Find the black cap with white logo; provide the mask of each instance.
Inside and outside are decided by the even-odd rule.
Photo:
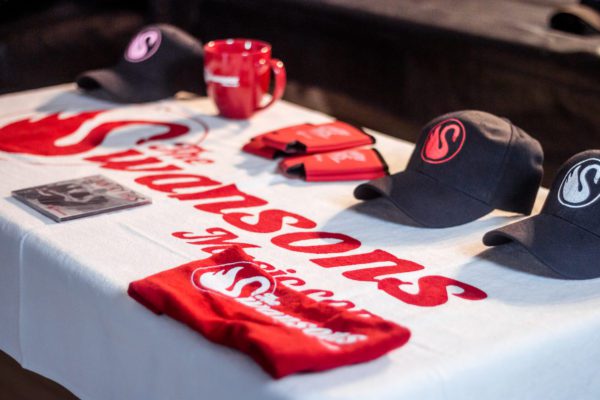
[[[564,277],[575,279],[586,279],[600,277],[600,150],[590,150],[575,155],[562,166],[555,179],[540,214],[484,234],[483,243],[489,246],[501,245],[512,241],[517,242],[543,263]]]
[[[133,37],[118,64],[111,68],[88,71],[83,73],[76,78],[77,85],[88,93],[101,98],[122,102],[141,102],[154,101],[172,96],[179,91],[186,91],[198,94],[205,94],[205,87],[203,77],[203,48],[200,42],[185,32],[173,26],[165,24],[146,26]]]
[[[366,200],[382,196],[387,197],[401,212],[420,225],[439,228],[460,225],[474,220],[497,208],[527,214],[531,212],[542,174],[543,151],[539,143],[509,121],[485,112],[468,110],[444,115],[433,120],[424,127],[405,171],[360,185],[353,191],[356,198]]]

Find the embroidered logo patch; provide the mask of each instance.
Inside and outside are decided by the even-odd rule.
[[[439,164],[447,162],[456,156],[462,148],[466,138],[466,132],[464,126],[460,120],[456,119],[448,119],[439,123],[431,129],[426,139],[421,151],[421,157],[425,162],[433,164]]]
[[[558,201],[565,206],[572,208],[578,208],[585,207],[597,201],[600,196],[600,187],[599,183],[600,177],[600,160],[595,158],[589,158],[578,163],[571,167],[565,176],[560,186],[558,193]]]
[[[135,63],[145,61],[154,55],[160,46],[162,36],[160,31],[156,28],[148,28],[138,33],[131,41],[126,51],[124,56],[127,61]]]

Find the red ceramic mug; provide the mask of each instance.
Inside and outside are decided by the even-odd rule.
[[[228,118],[241,119],[249,118],[254,112],[267,108],[282,97],[286,83],[286,74],[284,66],[280,60],[271,58],[271,45],[262,41],[247,39],[227,39],[211,41],[204,46],[205,54],[204,73],[208,94],[214,101],[221,115]],[[270,82],[271,71],[273,71],[275,81],[272,97],[266,104],[262,104],[264,96],[268,91]]]

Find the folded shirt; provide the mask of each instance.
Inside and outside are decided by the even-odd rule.
[[[375,359],[407,342],[410,336],[410,330],[375,316],[366,317],[329,305],[320,303],[278,282],[239,247],[232,247],[207,259],[194,261],[131,283],[128,291],[129,295],[157,314],[165,314],[187,325],[205,336],[208,340],[238,349],[251,357],[276,379],[296,372],[319,371]]]

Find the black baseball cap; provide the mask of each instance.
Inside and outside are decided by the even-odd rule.
[[[386,197],[403,213],[419,225],[438,228],[460,225],[474,220],[496,209],[511,211],[527,214],[531,212],[542,176],[543,152],[540,143],[507,120],[482,111],[466,110],[443,115],[428,123],[423,129],[405,171],[359,185],[354,192],[355,198],[367,200],[382,196]]]
[[[122,102],[142,102],[153,101],[173,96],[179,91],[186,91],[198,94],[205,94],[205,88],[203,74],[203,48],[200,42],[185,32],[173,26],[166,24],[158,24],[144,27],[132,38],[121,59],[116,65],[110,68],[88,71],[81,74],[76,78],[77,85],[89,94],[106,99]]]
[[[590,150],[578,154],[569,159],[560,169],[553,183],[540,214],[534,216],[486,233],[483,238],[483,244],[490,246],[496,246],[511,242],[518,243],[548,267],[564,277],[574,279],[586,279],[600,277],[600,150]]]
[[[555,29],[571,33],[583,35],[597,34],[600,33],[600,0],[581,0],[579,4],[571,4],[558,7],[551,16],[550,21],[550,26]]]

